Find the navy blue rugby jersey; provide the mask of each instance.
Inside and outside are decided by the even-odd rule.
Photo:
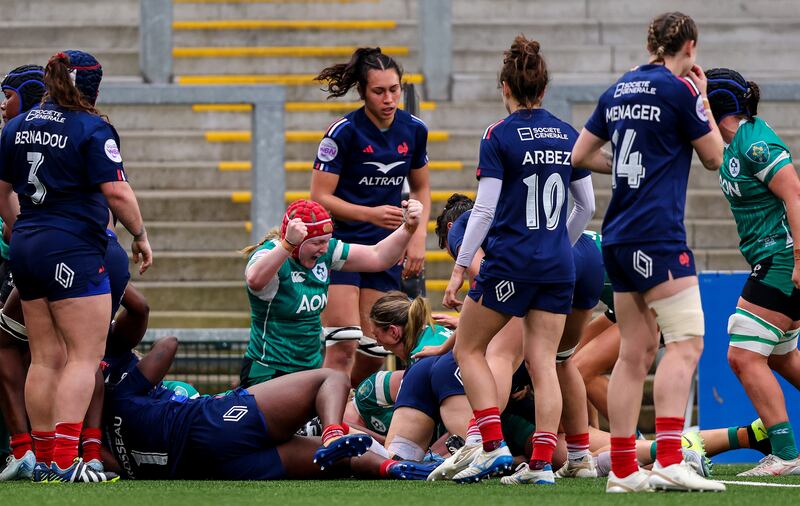
[[[192,401],[159,383],[153,386],[136,367],[138,360],[132,352],[116,357],[103,359],[109,365],[104,372],[106,379],[106,389],[103,421],[107,444],[122,467],[127,479],[167,479],[174,478],[187,441],[190,435],[189,428],[195,415],[210,398],[203,398]]]
[[[521,282],[570,282],[574,280],[574,269],[571,246],[566,228],[567,192],[570,182],[591,176],[587,169],[572,169],[571,152],[578,135],[574,128],[543,109],[517,111],[487,128],[481,142],[477,177],[492,177],[503,181],[493,223],[486,239],[485,257],[481,270],[481,275]]]
[[[400,206],[404,178],[408,176],[411,170],[419,169],[428,164],[427,143],[428,129],[422,120],[402,110],[397,110],[394,121],[389,129],[382,132],[367,116],[363,107],[348,114],[331,125],[320,143],[313,169],[337,174],[340,178],[334,195],[352,204],[374,207],[384,205]],[[364,221],[346,221],[335,218],[334,237],[349,243],[364,244],[375,244],[390,234],[391,230],[385,229]]]
[[[119,149],[119,137],[114,128],[100,117],[84,112],[68,111],[50,102],[33,109],[12,119],[3,130],[0,139],[0,179],[9,182],[19,195],[20,213],[14,229],[50,227],[70,232],[105,249],[107,241],[108,205],[98,186],[102,182],[127,181]]]
[[[469,218],[471,214],[471,210],[468,210],[458,217],[453,223],[447,235],[447,246],[449,252],[453,258],[457,258],[464,236]],[[485,239],[481,246],[485,253],[487,246],[487,242]]]
[[[684,214],[688,178],[693,149],[690,143],[711,131],[700,93],[690,80],[678,77],[662,65],[649,64],[638,67],[625,74],[601,96],[597,107],[584,127],[593,134],[613,143],[612,197],[604,218],[602,232],[604,245],[650,241],[686,241]]]

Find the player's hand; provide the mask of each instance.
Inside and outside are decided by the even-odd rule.
[[[705,97],[707,93],[707,79],[705,74],[703,70],[700,66],[695,64],[689,71],[686,77],[692,81],[698,89],[703,97]]]
[[[458,324],[458,317],[447,314],[441,313],[437,313],[432,315],[432,317],[435,323],[451,329],[456,329]]]
[[[139,274],[141,275],[153,264],[153,257],[152,250],[145,231],[138,238],[134,238],[131,248],[132,254],[132,258],[135,264],[139,264],[141,259],[141,264],[139,268]]]
[[[285,239],[292,245],[299,246],[305,238],[308,232],[306,224],[302,220],[301,218],[294,218],[288,222],[286,232]]]
[[[418,352],[411,357],[416,360],[426,357],[437,356],[443,355],[451,349],[441,345],[432,346],[428,345],[430,346],[425,346]]]
[[[404,212],[404,222],[410,227],[415,229],[419,226],[422,215],[423,207],[419,201],[410,198],[409,200],[403,201],[401,205]]]
[[[800,266],[796,262],[795,264],[792,273],[792,281],[795,287],[799,289],[800,289]]]
[[[443,305],[448,308],[458,310],[463,304],[463,302],[457,298],[457,294],[463,285],[466,269],[465,267],[456,264],[453,269],[443,300]]]
[[[381,206],[373,207],[369,213],[366,221],[383,228],[394,230],[401,226],[403,223],[403,210],[399,207],[388,205],[383,205]]]
[[[403,279],[406,279],[414,277],[420,274],[424,268],[425,252],[425,235],[417,234],[415,233],[412,237],[405,253],[402,274]]]

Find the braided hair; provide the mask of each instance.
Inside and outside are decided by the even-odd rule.
[[[663,62],[665,56],[672,56],[678,53],[685,42],[691,40],[698,41],[698,30],[694,21],[691,17],[680,12],[669,12],[660,15],[653,19],[649,26],[647,40],[647,48],[650,54],[654,56],[656,62]]]
[[[344,96],[355,85],[361,99],[365,98],[366,88],[368,79],[368,72],[373,69],[380,70],[394,69],[398,75],[398,79],[402,82],[403,69],[393,58],[383,53],[379,47],[372,48],[368,47],[359,48],[353,53],[349,62],[338,64],[325,68],[316,76],[315,80],[327,82],[327,89],[322,89],[328,93],[328,99]]]
[[[4,90],[10,90],[18,95],[20,102],[20,113],[26,112],[39,104],[45,91],[44,79],[44,68],[38,65],[24,65],[11,70],[4,78],[0,86]]]
[[[745,80],[741,74],[734,70],[725,68],[714,68],[706,72],[708,97],[714,117],[719,121],[728,115],[745,115],[750,122],[757,114],[757,109],[760,98],[760,89],[755,82]]]
[[[540,42],[528,39],[520,33],[514,40],[510,48],[504,52],[503,66],[500,73],[500,80],[508,85],[512,95],[521,105],[531,108],[539,102],[549,81],[546,62],[540,54]]]
[[[439,249],[445,249],[447,239],[449,230],[448,223],[452,223],[465,212],[471,210],[474,205],[474,201],[466,195],[455,193],[448,198],[443,210],[436,220],[436,225],[435,232],[438,238]]]

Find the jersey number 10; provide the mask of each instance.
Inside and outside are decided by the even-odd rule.
[[[27,152],[27,160],[30,164],[30,171],[28,177],[28,183],[34,185],[35,191],[30,197],[32,202],[35,204],[40,204],[44,201],[46,194],[46,189],[42,182],[37,178],[37,173],[43,162],[43,154],[38,152]]]
[[[645,176],[646,169],[642,164],[642,157],[640,151],[632,152],[632,147],[637,135],[635,130],[631,129],[626,129],[623,137],[621,146],[618,146],[619,138],[619,133],[616,129],[612,136],[612,143],[614,147],[614,157],[612,165],[612,187],[616,188],[616,181],[617,177],[627,177],[629,187],[634,189],[639,188],[641,181]]]
[[[560,175],[557,173],[552,173],[545,181],[541,194],[544,213],[545,225],[547,230],[553,230],[557,227],[560,220],[561,209],[565,200],[565,188]],[[540,228],[539,203],[539,174],[533,174],[522,180],[528,188],[526,204],[526,224],[528,229],[535,230]]]

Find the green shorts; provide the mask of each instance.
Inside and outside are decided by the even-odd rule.
[[[285,371],[269,367],[262,364],[247,357],[243,358],[242,368],[240,374],[240,387],[246,388],[292,373],[289,371]]]
[[[394,405],[394,400],[391,396],[390,381],[392,373],[388,371],[380,371],[373,374],[359,384],[353,402],[356,410],[364,421],[368,428],[381,435],[386,435],[392,420]]]
[[[504,412],[501,416],[501,423],[503,435],[512,455],[523,455],[529,457],[531,451],[529,444],[531,437],[535,431],[535,427],[527,420],[517,415]]]

